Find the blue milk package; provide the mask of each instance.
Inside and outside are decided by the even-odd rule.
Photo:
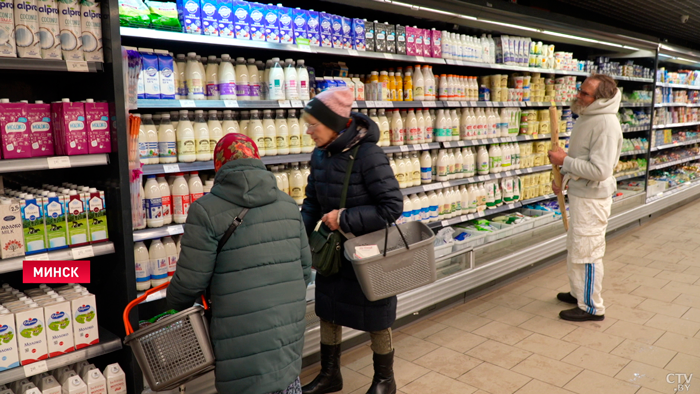
[[[151,51],[141,51],[142,63],[143,78],[144,90],[144,99],[161,99],[161,91],[160,86],[158,56]]]
[[[350,18],[345,17],[341,17],[342,25],[342,44],[344,49],[353,49],[352,30],[352,22]]]
[[[366,50],[365,41],[365,23],[362,19],[354,18],[352,21],[352,44],[354,49],[362,51]]]
[[[308,14],[307,27],[307,37],[309,40],[311,46],[321,46],[320,23],[320,13],[309,9]]]
[[[177,0],[178,15],[182,26],[183,32],[189,34],[202,34],[201,13],[201,5],[200,0]]]
[[[248,20],[248,17],[250,13],[250,5],[248,2],[239,0],[233,0],[233,9],[235,33],[235,39],[251,40],[250,32],[250,28]]]
[[[216,18],[218,25],[219,37],[234,38],[235,32],[233,12],[232,0],[219,0],[217,4]]]
[[[264,23],[265,41],[269,42],[280,43],[280,29],[279,24],[278,5],[268,4],[267,6],[263,6],[265,11],[264,12]]]
[[[342,37],[343,39],[342,17],[338,15],[331,15],[332,22],[331,26],[332,36],[332,44],[334,48],[343,48]]]
[[[301,9],[297,7],[293,11],[293,24],[294,44],[298,38],[307,39],[308,33],[307,24],[309,16],[308,11]]]
[[[333,24],[332,15],[324,12],[319,12],[319,24],[320,42],[320,46],[325,47],[332,47],[332,33],[333,35],[332,24]]]
[[[175,84],[173,68],[173,64],[174,60],[168,52],[164,50],[156,50],[158,61],[158,71],[160,90],[160,99],[175,99]]]
[[[256,41],[265,41],[265,37],[264,14],[266,6],[258,3],[250,3],[250,13],[248,19],[248,23],[250,28],[250,32],[251,40]]]
[[[218,3],[217,0],[201,0],[201,18],[202,34],[209,36],[219,36],[218,26],[218,22],[216,17],[217,7]]]
[[[290,8],[282,6],[278,4],[278,13],[280,42],[284,44],[290,44],[294,43],[295,39],[294,26],[294,10]]]

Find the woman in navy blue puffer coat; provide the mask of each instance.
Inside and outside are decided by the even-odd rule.
[[[304,116],[308,126],[308,132],[316,144],[311,160],[311,168],[302,214],[307,231],[310,235],[320,219],[332,230],[340,228],[344,233],[359,236],[385,228],[386,221],[393,222],[401,215],[403,208],[403,197],[386,155],[376,144],[380,136],[377,124],[363,114],[350,112],[354,96],[349,89],[336,89],[321,93],[307,104]],[[391,343],[391,325],[396,321],[396,296],[372,302],[366,299],[350,262],[343,258],[341,269],[337,274],[326,276],[316,275],[316,314],[321,318],[321,373],[302,390],[306,394],[321,394],[342,390],[342,378],[340,374],[340,357],[341,327],[345,326],[370,333],[374,355],[375,375],[368,394],[394,394],[396,390],[393,374],[393,347]],[[344,180],[351,152],[356,145],[360,145],[351,174],[345,208],[339,209]]]

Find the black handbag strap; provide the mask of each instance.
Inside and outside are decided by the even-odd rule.
[[[244,218],[249,210],[248,208],[244,208],[234,219],[232,223],[219,241],[217,248],[217,255],[220,253],[223,247],[242,222]]]
[[[340,204],[339,209],[345,208],[346,201],[349,184],[350,179],[356,156],[359,149],[359,145],[357,145],[350,154],[350,160],[347,167],[344,182],[344,186],[342,191]]]

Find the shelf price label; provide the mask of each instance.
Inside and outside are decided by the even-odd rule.
[[[434,101],[422,101],[422,106],[425,107],[436,107],[436,102]]]
[[[291,108],[291,104],[289,100],[279,100],[278,102],[279,108]]]
[[[38,254],[25,257],[25,261],[47,261],[49,260],[49,256],[48,253],[40,253],[42,254]]]
[[[42,360],[31,364],[25,365],[23,368],[25,377],[29,377],[37,375],[44,372],[48,372],[48,366],[46,361]]]
[[[430,148],[429,144],[425,143],[420,145],[422,150],[429,150]]]
[[[422,150],[421,149],[421,145],[419,144],[414,144],[413,146],[412,144],[411,150],[416,151]]]
[[[387,59],[392,59],[392,60],[394,59],[394,55],[390,53],[383,53],[384,57]]]
[[[303,108],[304,106],[301,100],[291,100],[291,106],[294,108]]]
[[[405,145],[401,145],[400,147],[400,151],[403,152],[407,152],[409,151],[409,147]]]
[[[453,101],[447,101],[446,103],[448,107],[457,107],[461,104],[459,102]]]
[[[358,104],[357,101],[353,101],[352,108],[358,108]]]
[[[443,220],[441,223],[442,227],[448,227],[449,225],[449,221],[447,220]]]
[[[88,62],[84,61],[66,61],[66,66],[68,71],[71,72],[89,72]]]
[[[236,100],[223,100],[224,106],[227,108],[238,108],[239,106],[238,101]]]
[[[184,233],[184,229],[182,224],[178,224],[180,225],[172,225],[167,228],[168,234],[171,235],[175,235],[182,234]]]
[[[451,142],[443,142],[443,146],[446,148],[450,148],[451,146]]]
[[[163,166],[163,170],[165,173],[169,173],[180,172],[180,169],[178,164],[164,164]]]
[[[93,247],[90,245],[88,246],[76,248],[71,249],[72,255],[74,260],[76,260],[93,257],[94,255],[94,251]]]
[[[47,158],[48,166],[49,169],[68,168],[72,167],[71,166],[70,160],[68,156],[58,156],[54,157],[49,157]]]
[[[476,107],[478,106],[478,102],[476,101],[470,101],[469,103],[471,104],[468,104],[472,107]]]
[[[185,108],[196,107],[196,105],[195,100],[179,100],[180,104],[180,107]]]
[[[367,108],[375,108],[376,106],[375,102],[373,101],[365,101],[365,104]]]
[[[307,39],[301,38],[297,38],[296,41],[297,46],[298,50],[305,52],[312,52],[310,45],[310,41]]]
[[[460,221],[465,222],[469,220],[469,219],[467,215],[463,215],[461,216],[460,217]]]
[[[349,55],[352,56],[358,56],[358,51],[354,49],[349,49],[347,50]]]
[[[416,56],[416,61],[419,62],[424,62],[425,60],[426,59],[422,56]]]

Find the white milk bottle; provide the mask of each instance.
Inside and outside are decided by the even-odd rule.
[[[190,194],[187,182],[184,177],[184,173],[177,173],[171,188],[171,193],[173,205],[173,222],[181,224],[186,222],[186,220],[190,204]]]
[[[460,115],[458,114],[456,109],[452,109],[451,112],[451,122],[452,120],[451,127],[450,140],[453,141],[457,141],[460,139],[460,135],[459,122]]]
[[[458,148],[453,150],[455,158],[455,177],[456,179],[460,179],[465,177],[464,166],[464,158],[460,149],[459,150]]]
[[[169,236],[162,238],[162,242],[165,249],[166,254],[168,261],[168,280],[171,280],[174,275],[176,268],[179,255],[176,244],[173,239]]]
[[[432,191],[427,194],[429,195],[428,196],[430,201],[429,210],[429,218],[428,222],[434,222],[438,220],[439,214],[439,200],[436,191]]]
[[[405,127],[406,132],[405,132],[407,139],[406,144],[419,144],[424,142],[424,138],[419,131],[418,125],[418,121],[415,113],[413,109],[409,109],[407,116],[407,123]]]
[[[445,209],[446,202],[445,193],[446,189],[440,189],[437,191],[438,209],[438,220],[442,220],[446,219],[446,207]]]
[[[159,164],[158,133],[156,127],[153,122],[152,115],[150,114],[142,114],[142,126],[143,124],[146,139],[147,149],[147,159],[145,164]]]
[[[465,147],[462,149],[464,177],[472,177],[476,175],[475,170],[475,158],[471,149]]]
[[[257,67],[255,64],[255,59],[250,58],[247,65],[248,71],[249,88],[249,92],[250,100],[256,101],[260,100],[261,90],[260,81]]]
[[[406,166],[405,162],[401,153],[398,153],[395,160],[396,166],[396,172],[395,174],[400,187],[400,188],[404,188],[408,187],[405,176],[406,172]]]
[[[163,225],[169,225],[172,221],[172,207],[171,194],[169,186],[164,175],[158,175],[156,179],[158,183],[161,193],[162,211]]]
[[[421,204],[421,209],[420,220],[427,223],[429,221],[430,215],[430,200],[428,196],[423,192],[422,192],[418,194]]]
[[[147,222],[147,226],[150,228],[159,227],[163,226],[162,207],[162,198],[160,188],[155,175],[148,175],[146,183],[144,187],[146,200]]]
[[[224,110],[223,113],[224,114],[222,126],[223,131],[224,135],[235,133],[240,133],[240,127],[238,122],[233,116],[233,111],[229,110]]]
[[[424,90],[425,86],[425,82],[423,74],[421,71],[420,65],[416,65],[414,68],[412,83],[413,81],[413,101],[419,101],[426,100]]]
[[[248,68],[244,58],[239,56],[236,60],[235,70],[236,76],[236,89],[237,99],[240,101],[245,101],[250,100],[250,88],[249,83]]]
[[[277,133],[274,119],[272,117],[272,110],[263,110],[263,119],[262,123],[264,130],[265,151],[267,156],[273,156],[278,154],[277,149],[276,141],[277,137]]]
[[[289,132],[289,154],[297,154],[301,153],[301,140],[302,140],[300,128],[296,115],[296,110],[292,109],[293,110],[288,110],[288,113],[286,121]]]
[[[310,100],[309,83],[309,76],[308,71],[305,65],[305,62],[302,58],[297,61],[297,74],[298,88],[299,96],[301,100]]]
[[[421,198],[416,194],[414,194],[410,196],[412,207],[413,208],[412,213],[411,220],[414,221],[420,221],[421,219],[421,213],[422,203]]]
[[[433,139],[434,120],[427,108],[423,110],[423,116],[425,124],[424,133],[424,141],[427,143],[433,142],[434,138]]]
[[[308,125],[306,121],[302,115],[299,119],[300,131],[302,138],[302,142],[301,153],[310,153],[315,149],[315,144],[311,137],[308,133]]]
[[[270,69],[268,85],[269,97],[270,100],[284,100],[285,97],[284,92],[285,77],[285,73],[280,64],[279,58],[273,58],[273,67]]]
[[[477,175],[487,175],[489,172],[490,166],[490,161],[489,154],[484,145],[478,147],[476,162],[477,168]]]
[[[188,111],[181,110],[177,130],[177,156],[179,162],[193,162],[197,159],[196,152],[196,145],[194,129],[188,117]]]
[[[138,151],[141,164],[148,164],[149,159],[148,144],[145,128],[143,122],[139,126],[138,147]],[[133,115],[140,118],[142,116],[139,114],[135,114]]]
[[[219,65],[216,56],[208,56],[208,62],[206,68],[206,74],[205,95],[208,100],[219,100],[220,98],[218,86],[219,80],[218,75],[219,69]]]
[[[420,159],[417,152],[413,152],[411,155],[412,167],[412,186],[421,186],[421,179],[422,167]]]
[[[165,249],[160,239],[155,239],[151,241],[149,249],[149,254],[151,265],[151,286],[155,287],[167,282],[168,272],[168,261]]]
[[[397,224],[402,224],[410,222],[412,220],[413,210],[413,205],[411,200],[408,196],[404,196],[403,199],[403,212],[400,218],[397,222]]]
[[[292,163],[292,168],[289,180],[290,184],[290,192],[291,196],[297,204],[302,205],[304,198],[304,182],[303,175],[299,169],[299,163]]]
[[[127,390],[125,374],[121,368],[118,363],[114,363],[107,366],[104,371],[104,375],[107,381],[107,394],[127,394]]]
[[[217,117],[217,111],[214,110],[210,110],[209,113],[207,125],[209,130],[209,146],[212,153],[212,158],[217,143],[223,136],[223,131],[222,126]]]
[[[178,74],[177,79],[177,92],[176,99],[187,99],[187,89],[186,85],[187,81],[186,74],[187,61],[184,54],[178,54],[175,61],[177,64],[177,70]]]
[[[218,88],[219,98],[222,100],[237,100],[236,85],[236,75],[234,67],[231,61],[230,55],[224,53],[221,57],[221,63],[218,72]]]
[[[502,159],[501,163],[502,171],[506,171],[511,169],[512,160],[512,156],[511,145],[509,144],[501,144],[502,155]]]
[[[249,133],[248,127],[250,123],[250,111],[241,111],[240,114],[240,132],[243,134],[248,136],[252,138],[250,134]]]
[[[379,122],[377,122],[379,127],[380,135],[380,142],[379,146],[384,146],[384,147],[392,145],[391,140],[391,125],[386,115],[385,109],[379,109],[377,118]]]
[[[208,161],[212,160],[212,153],[210,149],[210,145],[209,130],[204,118],[203,110],[195,110],[194,133],[195,138],[196,160],[199,161]]]
[[[413,186],[413,176],[412,178],[413,170],[413,162],[408,153],[402,155],[402,159],[404,162],[404,176],[406,187],[410,187]]]
[[[435,101],[435,80],[431,73],[430,66],[424,65],[422,68],[422,73],[424,81],[424,95],[426,101]]]
[[[175,130],[170,120],[170,114],[164,112],[158,131],[158,146],[159,162],[160,164],[175,163],[177,162],[177,139]]]
[[[285,85],[286,99],[291,100],[297,100],[300,98],[298,88],[298,78],[296,68],[295,70],[293,59],[285,59],[286,67],[284,71],[285,75]]]
[[[470,184],[467,190],[468,190],[469,194],[469,198],[468,213],[476,213],[477,211],[479,197],[478,190],[475,184]]]
[[[490,162],[489,160],[490,173],[497,173],[501,172],[502,152],[498,144],[492,144],[489,149],[489,156]]]
[[[459,188],[459,192],[461,200],[461,213],[459,214],[467,214],[469,210],[469,193],[466,185],[461,185]]]
[[[281,165],[277,167],[280,169],[280,175],[282,179],[284,188],[283,191],[289,195],[291,196],[290,185],[289,177],[288,175],[287,166],[285,165]]]
[[[276,110],[276,117],[274,122],[276,130],[276,140],[275,140],[277,152],[278,155],[286,155],[290,154],[290,147],[289,149],[290,141],[289,130],[286,118],[285,117],[285,110]]]
[[[448,157],[448,179],[451,180],[456,178],[456,158],[452,149],[448,149],[447,151]]]
[[[197,170],[190,173],[188,181],[188,187],[190,195],[190,204],[193,203],[204,195],[203,184],[199,176]]]
[[[437,181],[441,182],[449,180],[448,174],[449,168],[449,157],[445,149],[440,149],[438,153],[437,162]]]
[[[136,276],[136,287],[137,291],[143,291],[147,290],[151,287],[150,280],[150,259],[148,250],[143,242],[136,242],[134,245],[134,252]]]
[[[398,108],[392,111],[391,126],[391,146],[397,146],[404,145],[405,130],[403,124]]]
[[[421,184],[427,184],[432,182],[432,163],[431,156],[429,151],[423,151],[420,158],[421,180]]]
[[[416,109],[415,112],[417,124],[417,131],[419,135],[419,139],[420,143],[424,143],[428,142],[425,137],[426,137],[426,129],[425,118],[422,110],[420,109]]]
[[[398,180],[397,170],[398,172],[398,170],[396,162],[394,159],[394,157],[393,153],[389,153],[387,154],[388,158],[390,167],[396,179]]]
[[[187,98],[191,100],[205,100],[206,98],[204,92],[204,83],[205,75],[202,73],[201,66],[196,59],[197,55],[193,52],[189,52],[187,57],[186,76]]]
[[[250,113],[250,119],[248,129],[249,136],[256,144],[258,147],[260,157],[267,155],[276,155],[276,152],[271,150],[269,152],[267,148],[266,137],[267,137],[265,129],[262,122],[259,117],[259,110],[251,110]],[[270,144],[274,149],[274,144]],[[274,139],[269,140],[274,142]]]

